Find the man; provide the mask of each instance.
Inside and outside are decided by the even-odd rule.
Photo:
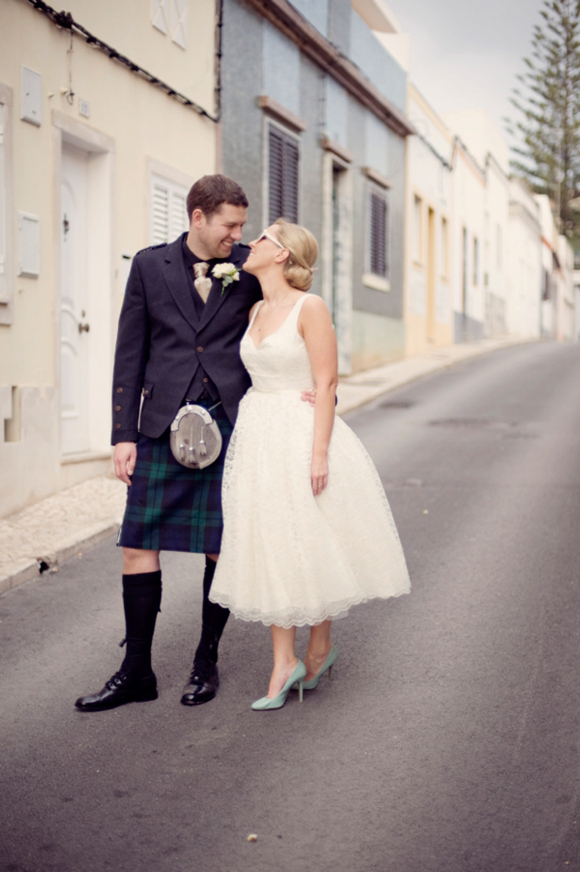
[[[230,611],[208,600],[221,540],[221,483],[224,459],[240,400],[251,383],[239,356],[239,344],[246,327],[251,306],[262,297],[257,279],[241,270],[250,248],[239,244],[249,205],[241,186],[223,175],[204,176],[192,186],[187,198],[190,231],[170,244],[157,246],[138,252],[133,261],[120,318],[113,381],[113,434],[115,474],[129,486],[126,510],[118,541],[123,548],[123,596],[126,626],[126,655],[120,669],[99,692],[76,700],[76,708],[85,711],[105,710],[130,702],[157,699],[156,679],[151,666],[151,645],[161,598],[160,550],[202,552],[207,556],[203,584],[202,628],[190,678],[183,690],[181,703],[194,706],[214,699],[219,683],[217,666],[218,644]],[[186,400],[206,407],[217,422],[224,442],[218,460],[201,470],[184,467],[171,454],[168,428]],[[235,265],[239,278],[228,283],[211,275],[215,265],[224,262]],[[194,271],[196,263],[209,264]]]

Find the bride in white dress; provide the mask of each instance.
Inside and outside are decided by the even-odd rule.
[[[271,625],[274,664],[267,695],[251,705],[257,711],[282,707],[291,688],[313,690],[322,675],[330,671],[338,653],[330,638],[331,621],[357,603],[409,593],[410,581],[398,534],[377,471],[359,439],[335,413],[335,392],[337,384],[337,348],[331,317],[322,298],[307,293],[319,249],[310,231],[280,219],[253,242],[244,269],[259,278],[264,299],[252,308],[249,326],[241,342],[241,356],[253,383],[243,398],[225,462],[222,497],[224,520],[222,545],[210,597],[242,619]],[[297,626],[310,625],[309,645],[303,663],[297,659],[294,648]],[[314,389],[314,403],[304,401]]]

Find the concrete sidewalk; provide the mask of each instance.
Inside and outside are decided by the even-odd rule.
[[[126,487],[114,477],[112,471],[110,476],[92,479],[40,501],[34,505],[0,521],[0,594],[44,572],[58,572],[58,564],[90,547],[118,530],[124,510]],[[508,339],[486,340],[440,348],[341,379],[339,384],[337,412],[342,415],[372,401],[381,395],[416,379],[471,357],[515,344],[520,344],[522,340]]]

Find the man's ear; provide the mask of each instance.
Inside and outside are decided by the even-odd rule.
[[[198,229],[202,228],[206,222],[205,215],[202,210],[198,208],[199,209],[194,209],[191,216],[191,220],[190,225]]]

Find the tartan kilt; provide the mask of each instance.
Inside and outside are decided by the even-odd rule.
[[[233,428],[221,405],[211,411],[223,437],[222,451],[214,463],[200,470],[190,469],[181,465],[172,455],[169,440],[169,429],[160,437],[155,439],[140,435],[137,447],[137,459],[131,485],[128,489],[126,509],[117,541],[117,545],[138,549],[195,552],[209,554],[219,554],[223,525],[221,491],[224,461]]]

